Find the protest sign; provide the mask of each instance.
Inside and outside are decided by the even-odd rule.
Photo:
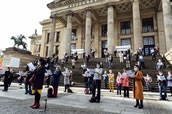
[[[3,63],[3,67],[10,67],[19,68],[20,64],[20,58],[10,57],[4,57]]]
[[[29,63],[27,64],[28,66],[30,71],[33,70],[35,70],[36,69],[34,65],[32,64],[34,63]]]

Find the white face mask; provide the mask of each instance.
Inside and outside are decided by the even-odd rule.
[[[138,68],[134,68],[134,71],[138,71]]]
[[[97,64],[97,68],[100,68],[99,64],[98,66]]]
[[[162,73],[159,73],[159,75],[162,75]]]
[[[56,70],[59,70],[57,67]]]

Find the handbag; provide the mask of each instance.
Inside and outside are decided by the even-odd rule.
[[[35,75],[34,75],[30,78],[29,82],[32,83],[35,77]]]

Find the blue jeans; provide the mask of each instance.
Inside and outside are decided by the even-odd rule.
[[[121,84],[120,84],[118,85],[117,86],[117,95],[119,95],[120,94],[121,96]]]
[[[164,95],[166,99],[167,97],[166,86],[164,85],[159,85],[160,98],[162,98],[162,90],[164,91]]]
[[[152,91],[151,87],[151,83],[150,82],[146,82],[146,85],[149,91]]]
[[[109,62],[109,68],[112,68],[112,62],[109,61],[108,64]]]

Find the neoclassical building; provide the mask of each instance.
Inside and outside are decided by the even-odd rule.
[[[71,49],[84,49],[86,54],[90,54],[91,49],[96,49],[95,56],[98,58],[103,56],[103,50],[108,49],[109,54],[112,54],[115,46],[131,45],[132,50],[136,50],[141,46],[144,50],[144,55],[150,55],[150,49],[154,47],[159,47],[160,53],[164,53],[172,47],[172,0],[55,0],[47,5],[50,10],[50,19],[43,20],[40,24],[42,25],[42,35],[32,35],[31,39],[31,50],[33,54],[43,57],[52,56],[53,53],[58,54],[60,58],[63,58],[65,52],[71,55]]]

